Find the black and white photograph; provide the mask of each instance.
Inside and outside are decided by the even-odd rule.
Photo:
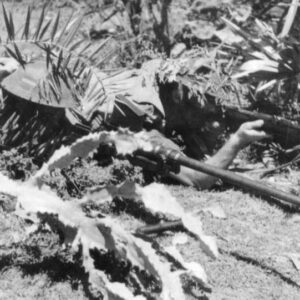
[[[0,4],[0,300],[296,300],[300,298],[300,0],[39,0],[2,0]]]

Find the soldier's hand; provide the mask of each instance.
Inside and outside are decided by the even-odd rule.
[[[241,148],[246,146],[253,142],[259,141],[266,138],[270,138],[271,136],[261,129],[264,124],[264,120],[258,120],[254,121],[248,122],[243,123],[233,136],[233,140],[234,138]]]

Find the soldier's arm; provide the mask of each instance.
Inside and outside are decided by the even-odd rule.
[[[263,131],[259,129],[263,126],[263,120],[259,120],[251,122],[247,122],[241,125],[237,132],[235,132],[218,152],[212,157],[205,161],[208,164],[221,168],[226,169],[231,164],[233,160],[241,149],[253,142],[269,137],[270,136]],[[180,174],[175,175],[170,173],[170,177],[176,179],[185,184],[191,185],[201,189],[205,189],[210,187],[216,182],[216,178],[206,174],[181,166]]]

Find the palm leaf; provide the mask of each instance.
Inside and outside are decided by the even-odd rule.
[[[58,11],[52,30],[51,35],[51,41],[53,42],[54,39],[57,32],[58,27],[60,18],[60,11]]]
[[[8,16],[7,12],[3,3],[2,4],[3,13],[6,29],[8,34],[8,38],[9,40],[13,40],[13,29],[11,28],[11,24],[9,19]]]
[[[5,46],[7,45],[4,46],[9,55],[18,61],[19,61],[19,59],[17,55],[13,50],[8,47],[10,46]]]
[[[83,74],[86,69],[86,66],[82,64],[81,67],[81,68],[78,73],[77,76],[79,78],[80,78],[82,74]]]
[[[86,52],[92,45],[93,44],[89,42],[89,43],[86,44],[78,53],[79,56],[83,55],[85,51]]]
[[[39,35],[38,39],[41,40],[42,40],[45,34],[50,26],[51,22],[51,20],[49,20],[44,26]]]
[[[65,72],[66,69],[71,59],[72,55],[72,53],[70,53],[66,59],[64,61],[62,65],[60,70],[61,72]]]
[[[76,60],[73,66],[72,73],[75,74],[73,75],[77,77],[76,73],[78,68],[81,63],[81,60],[80,59],[76,59]]]
[[[48,78],[48,83],[51,90],[56,99],[56,100],[58,103],[60,98],[61,92],[62,91],[58,90],[57,85],[56,86],[54,79],[53,81],[51,77]]]
[[[71,28],[65,39],[62,43],[63,48],[64,47],[67,47],[74,39],[81,25],[83,20],[83,15],[76,20],[75,21],[73,26],[71,26]]]
[[[59,53],[57,61],[56,68],[58,71],[61,67],[61,65],[63,61],[64,55],[63,51],[62,49]]]
[[[111,41],[111,37],[108,38],[101,43],[96,49],[89,57],[89,60],[92,61],[93,61],[99,52],[106,46],[109,41]]]
[[[55,43],[58,44],[62,41],[61,40],[63,37],[73,17],[74,13],[73,10],[69,18],[68,19],[68,20],[65,24],[59,35],[57,39],[55,39]]]
[[[75,50],[80,48],[79,47],[79,46],[85,43],[86,43],[86,39],[84,38],[74,43],[68,47],[68,49],[70,52]],[[78,52],[77,55],[79,55]]]
[[[17,59],[24,68],[24,63],[25,63],[22,55],[19,49],[16,44],[17,43],[12,44],[14,45],[15,52],[17,57],[19,58]]]
[[[29,37],[30,26],[31,14],[31,9],[29,5],[27,12],[27,13],[24,29],[22,36],[22,39],[24,36],[27,41]]]
[[[9,16],[9,20],[11,31],[11,40],[14,40],[15,38],[15,27],[14,25],[12,13],[10,12]]]
[[[52,61],[52,54],[51,47],[48,45],[45,46],[46,56],[46,66],[48,70],[50,65],[50,64]]]
[[[44,21],[45,15],[46,4],[45,4],[42,9],[40,17],[36,27],[36,30],[33,38],[37,40],[39,36],[39,34],[40,32]]]

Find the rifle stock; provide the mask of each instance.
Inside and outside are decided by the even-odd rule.
[[[262,129],[269,133],[273,136],[273,140],[278,143],[284,147],[292,147],[296,145],[300,144],[300,127],[296,122],[285,119],[285,118],[248,110],[237,107],[227,106],[222,106],[223,114],[226,124],[234,126],[239,125],[243,123],[248,121],[252,121],[260,119],[264,120],[264,124]]]
[[[242,123],[250,121],[260,120],[264,120],[264,124],[262,129],[269,133],[273,136],[273,141],[278,143],[284,147],[292,147],[300,144],[300,127],[297,122],[288,120],[284,118],[267,114],[240,108],[233,106],[215,106],[209,114],[215,114],[220,117],[221,115],[226,124],[233,129],[237,129]]]

